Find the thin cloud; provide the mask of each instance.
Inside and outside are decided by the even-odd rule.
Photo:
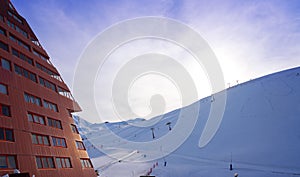
[[[214,1],[208,2],[198,1],[184,3],[181,9],[181,18],[200,32],[207,40],[211,45],[219,59],[223,68],[225,77],[228,82],[232,82],[239,79],[246,80],[266,74],[291,67],[299,66],[299,61],[295,60],[299,55],[299,27],[299,21],[296,20],[298,14],[289,8],[294,5],[290,4],[285,1],[233,1]]]

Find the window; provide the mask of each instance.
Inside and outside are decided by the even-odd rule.
[[[13,7],[13,6],[9,1],[9,7],[11,10],[15,10]]]
[[[0,155],[0,169],[15,169],[17,168],[16,163],[16,156],[10,155]]]
[[[50,118],[48,118],[48,125],[52,127],[59,128],[57,129],[62,129],[61,121]]]
[[[36,77],[37,76],[33,73],[15,64],[14,66],[15,68],[15,73],[16,73],[29,79],[33,81],[33,82],[37,82]]]
[[[17,16],[11,12],[9,11],[7,11],[9,16],[13,17],[15,20],[22,24],[23,23],[21,19]],[[12,7],[11,9],[13,9]],[[10,5],[11,5],[11,4],[10,3]]]
[[[62,80],[60,76],[58,76],[60,75],[56,73],[45,67],[39,63],[37,61],[36,66],[37,68],[51,76],[51,77],[56,79],[61,82],[62,82]]]
[[[50,157],[37,156],[36,158],[36,162],[38,169],[47,168],[55,168],[53,159],[54,158]]]
[[[57,105],[53,103],[49,102],[45,100],[44,100],[43,104],[45,108],[52,110],[56,112],[58,112]]]
[[[40,58],[45,61],[49,63],[50,65],[48,58],[38,52],[34,50],[33,49],[33,53]]]
[[[50,146],[49,140],[48,136],[44,135],[36,134],[32,134],[32,143],[35,144],[39,145]]]
[[[25,37],[28,38],[28,36],[27,32],[26,32],[18,27],[19,26],[15,26],[15,30],[21,34]]]
[[[12,48],[12,54],[17,57],[25,61],[31,65],[33,65],[33,60],[22,53],[17,51],[16,49]]]
[[[35,104],[39,106],[41,106],[41,99],[35,96],[25,93],[24,94],[24,98],[27,103],[30,103]]]
[[[0,48],[4,50],[8,51],[8,45],[0,41]]]
[[[45,118],[42,116],[36,114],[30,113],[28,113],[27,116],[29,121],[32,122],[39,124],[45,125]]]
[[[14,29],[25,37],[28,38],[28,36],[27,32],[26,32],[20,28],[19,27],[8,20],[7,21],[7,25],[12,28]]]
[[[22,68],[17,65],[15,65],[15,72],[20,75],[23,75]]]
[[[68,91],[59,87],[58,88],[58,92],[59,94],[68,98],[72,100],[74,100],[72,94]]]
[[[41,85],[52,90],[56,92],[56,88],[54,84],[47,80],[40,77],[39,78],[40,85]]]
[[[14,56],[19,57],[19,52],[13,48],[12,49],[12,53]]]
[[[5,35],[5,30],[4,29],[0,28],[0,34]]]
[[[91,159],[80,159],[82,168],[93,168],[91,163],[90,160]]]
[[[10,111],[10,107],[6,105],[1,104],[1,108],[0,112],[1,110],[0,115],[2,115],[10,117],[11,115]]]
[[[26,44],[22,41],[11,35],[9,36],[10,40],[11,40],[19,45],[28,51],[30,50],[28,45]]]
[[[5,69],[10,71],[11,70],[11,66],[10,61],[7,60],[3,58],[1,60],[1,67]]]
[[[73,133],[75,133],[79,134],[77,127],[75,125],[71,124],[71,129]]]
[[[8,94],[7,87],[6,85],[0,83],[0,93],[8,95],[6,94]]]
[[[58,168],[72,168],[72,167],[71,163],[70,158],[56,157],[56,164]]]
[[[0,128],[0,141],[2,140],[6,141],[10,141],[13,142],[14,140],[13,130],[11,129],[4,128]]]
[[[80,141],[76,141],[76,145],[77,149],[81,150],[85,150],[85,146],[84,146],[83,142]]]
[[[7,21],[7,25],[12,28],[15,29],[15,25],[8,20]]]
[[[53,146],[59,147],[63,147],[66,148],[67,146],[66,147],[66,142],[64,138],[52,137]]]

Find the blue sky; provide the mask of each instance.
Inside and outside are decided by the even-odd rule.
[[[181,1],[173,0],[163,0],[159,1],[147,0],[126,1],[102,0],[91,0],[87,1],[81,0],[33,0],[29,1],[17,0],[12,0],[14,5],[21,15],[25,17],[38,37],[41,43],[51,57],[51,60],[60,72],[65,82],[71,87],[76,64],[81,54],[92,39],[111,25],[127,19],[145,16],[157,16],[173,18],[190,26],[202,35],[206,40],[214,51],[220,62],[226,82],[232,85],[236,84],[236,80],[243,82],[274,72],[289,68],[300,66],[300,0],[294,0],[285,1],[281,0],[214,0],[210,1],[194,0]],[[205,92],[198,97],[206,96],[209,92]],[[110,117],[108,113],[106,117]],[[169,109],[176,108],[175,106]]]

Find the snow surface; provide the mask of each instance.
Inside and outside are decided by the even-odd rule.
[[[176,124],[180,109],[165,114],[161,120],[153,126],[155,134],[155,140],[153,140],[150,127],[140,127],[134,126],[130,123],[145,123],[149,120],[137,119],[126,122],[92,124],[77,116],[73,117],[78,126],[88,152],[96,169],[100,171],[100,176],[107,177],[136,176],[145,175],[152,169],[151,175],[159,177],[215,177],[224,176],[233,177],[236,172],[241,177],[281,177],[300,176],[300,73],[300,68],[294,68],[247,82],[227,89],[227,101],[223,119],[217,132],[211,141],[201,149],[198,145],[212,104],[211,97],[204,98],[193,104],[200,104],[200,108],[198,120],[191,134],[183,144],[172,153],[162,158],[145,162],[144,159],[156,153],[163,153],[163,150],[155,150],[140,151],[134,147],[126,146],[126,140],[134,142],[143,142],[156,141],[171,132],[165,123],[170,122],[172,129]],[[120,139],[111,138],[110,131],[114,132]],[[103,150],[112,154],[115,159],[104,154]],[[233,171],[228,169],[232,157]],[[166,166],[163,165],[166,160]]]

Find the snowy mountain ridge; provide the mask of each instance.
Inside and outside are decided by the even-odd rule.
[[[164,150],[146,151],[140,151],[126,144],[127,141],[141,143],[155,141],[165,136],[172,131],[177,122],[180,109],[168,113],[152,127],[135,127],[132,123],[146,122],[151,120],[138,119],[127,122],[92,124],[76,116],[74,118],[95,168],[99,170],[101,176],[138,176],[147,174],[151,171],[151,175],[166,177],[183,176],[197,177],[202,176],[232,176],[237,173],[241,176],[281,177],[294,176],[300,176],[300,73],[300,68],[298,67],[262,77],[227,89],[227,102],[222,122],[217,132],[209,143],[201,149],[197,144],[205,126],[211,105],[212,96],[204,98],[193,104],[200,104],[200,109],[198,119],[192,133],[183,144],[168,156],[148,162],[143,162],[143,159],[156,153],[164,153]],[[110,130],[116,134],[121,140],[112,139]],[[103,151],[114,155],[115,159],[105,155]],[[229,171],[229,165],[232,160],[233,170]]]

